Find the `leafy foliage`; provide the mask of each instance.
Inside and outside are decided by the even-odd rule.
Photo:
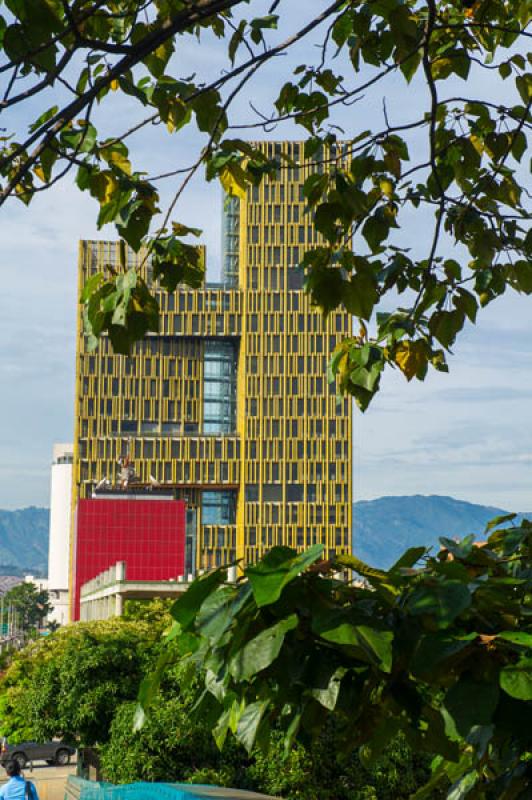
[[[149,669],[159,649],[159,640],[165,625],[116,619],[104,622],[84,623],[62,628],[49,636],[31,644],[14,655],[12,662],[0,681],[1,733],[14,742],[30,739],[45,741],[55,737],[64,737],[85,746],[105,741],[116,709],[123,702],[135,698],[143,672]]]
[[[366,769],[356,752],[338,762],[334,731],[328,726],[314,746],[295,745],[285,756],[282,731],[273,731],[268,756],[256,748],[249,755],[235,739],[228,739],[220,752],[212,735],[212,718],[208,713],[193,715],[203,687],[202,675],[186,660],[181,660],[179,643],[169,648],[172,656],[162,677],[159,696],[140,731],[134,730],[136,711],[134,699],[141,673],[153,666],[160,651],[160,635],[169,626],[168,601],[127,602],[125,619],[71,626],[10,656],[11,662],[0,682],[1,732],[13,742],[64,736],[82,744],[97,744],[104,777],[118,784],[139,781],[185,781],[239,787],[282,796],[287,799],[366,800],[373,798],[401,800],[425,781],[429,773],[427,757],[414,755],[401,739],[394,741],[374,767]]]
[[[530,5],[522,0],[387,0],[378,3],[347,0],[313,5],[299,31],[281,39],[287,20],[284,4],[275,1],[267,15],[252,16],[258,4],[245,0],[148,0],[141,4],[128,0],[30,0],[9,0],[0,22],[0,44],[7,83],[1,109],[4,115],[20,103],[30,107],[29,115],[13,117],[0,144],[0,205],[13,196],[26,203],[75,168],[77,187],[93,196],[98,206],[98,226],[113,223],[123,243],[153,260],[154,273],[169,292],[181,283],[199,286],[204,270],[198,250],[182,238],[199,233],[169,219],[194,173],[204,166],[207,180],[219,180],[226,192],[242,199],[251,186],[301,166],[278,157],[270,158],[248,143],[234,137],[233,100],[249,89],[255,73],[271,60],[323,29],[315,60],[306,46],[305,59],[277,89],[271,109],[259,112],[251,128],[268,131],[285,123],[298,125],[305,139],[304,157],[317,163],[303,184],[307,210],[320,238],[302,259],[310,295],[326,314],[341,305],[362,322],[359,334],[339,343],[331,365],[331,377],[365,409],[378,390],[385,367],[399,368],[408,380],[423,380],[429,368],[447,370],[446,357],[467,322],[475,322],[478,311],[510,288],[529,295],[532,291],[530,208],[524,174],[531,125],[532,55],[528,49]],[[123,262],[119,274],[95,276],[84,291],[86,331],[94,347],[99,336],[107,332],[117,352],[128,352],[133,342],[158,326],[158,305],[136,273]],[[196,129],[199,155],[190,168],[152,176],[133,166],[132,135],[154,123],[176,137],[186,128]],[[176,77],[172,56],[196,40],[204,47],[218,38],[225,56],[216,75]],[[121,94],[145,116],[136,124],[109,137],[98,133],[95,109],[108,106]],[[411,103],[410,113],[394,123],[386,108],[387,79],[395,77],[427,99]],[[184,174],[160,227],[150,232],[159,210],[158,181]],[[385,96],[381,128],[368,130],[365,108]],[[345,131],[336,112],[356,101],[360,104]],[[382,313],[383,298],[405,296],[402,305]],[[505,102],[493,102],[495,82],[504,88]],[[58,104],[49,107],[49,89],[60,90]],[[417,243],[412,230],[432,233]],[[30,116],[27,131],[19,123]]]
[[[52,606],[49,601],[49,596],[47,591],[43,590],[39,590],[35,584],[28,582],[22,582],[14,587],[5,594],[4,599],[4,604],[6,608],[6,615],[9,605],[13,608],[19,621],[19,624],[23,631],[28,631],[41,625],[43,620],[51,610]]]
[[[177,664],[167,672],[161,697],[153,707],[141,731],[133,731],[134,703],[125,703],[119,707],[114,717],[108,742],[100,749],[102,770],[105,778],[115,783],[127,783],[137,781],[182,781],[249,789],[293,800],[367,800],[375,798],[402,800],[426,781],[430,773],[428,757],[414,755],[402,739],[395,739],[374,767],[365,768],[356,752],[339,762],[336,751],[334,732],[328,727],[311,748],[296,743],[286,755],[280,731],[272,732],[267,755],[255,747],[250,755],[235,740],[228,740],[221,751],[216,747],[211,731],[208,717],[193,715],[193,707],[201,687],[200,676],[193,677],[183,664]]]
[[[197,611],[193,614],[186,594],[175,603],[172,611],[192,663],[205,671],[205,693],[199,711],[211,708],[218,718],[213,732],[220,747],[230,731],[250,753],[255,746],[266,747],[273,726],[282,725],[288,752],[296,739],[315,741],[328,722],[333,719],[341,753],[360,748],[365,763],[372,764],[399,731],[416,753],[436,754],[431,780],[414,795],[419,800],[447,781],[451,783],[448,798],[476,797],[525,798],[530,778],[527,755],[532,749],[532,737],[527,721],[532,704],[531,659],[532,655],[531,598],[532,525],[525,521],[518,527],[499,529],[513,514],[491,521],[485,546],[476,546],[472,535],[460,542],[443,539],[441,552],[432,557],[422,548],[411,548],[389,571],[375,570],[352,556],[339,556],[335,562],[321,562],[319,550],[300,556],[286,548],[274,548],[261,562],[244,570],[246,578],[235,585],[221,585],[219,579],[191,586]],[[337,580],[336,573],[349,568],[365,580],[362,586]],[[267,649],[256,646],[268,640]]]

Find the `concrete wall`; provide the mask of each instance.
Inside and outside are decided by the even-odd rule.
[[[71,525],[72,464],[71,460],[73,447],[68,445],[54,445],[54,459],[51,470],[50,528],[48,570],[48,585],[54,609],[48,618],[64,625],[68,620],[68,601],[65,597],[69,584],[70,533]]]

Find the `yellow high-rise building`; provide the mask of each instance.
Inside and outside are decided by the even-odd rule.
[[[304,179],[319,166],[303,160],[303,144],[294,142],[260,144],[269,157],[284,152],[300,167],[283,167],[277,176],[248,191],[246,199],[227,198],[224,210],[222,284],[205,286],[202,290],[178,289],[173,295],[154,287],[161,309],[160,331],[137,343],[130,357],[115,355],[106,336],[95,353],[87,352],[80,319],[77,352],[74,499],[90,497],[98,483],[118,483],[119,459],[128,455],[135,471],[134,487],[158,485],[187,502],[187,571],[215,566],[239,558],[253,562],[272,546],[282,544],[301,549],[322,541],[330,553],[350,553],[352,517],[352,407],[350,399],[337,400],[335,387],[327,382],[327,365],[336,342],[351,333],[351,319],[345,311],[332,314],[325,320],[302,289],[303,277],[298,265],[305,250],[321,242],[305,212],[302,190]],[[91,274],[119,260],[117,243],[86,241],[80,243],[80,289]],[[128,253],[129,266],[139,266],[143,258]],[[150,282],[149,267],[142,274]]]

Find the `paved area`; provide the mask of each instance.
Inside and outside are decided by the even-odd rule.
[[[28,765],[24,771],[24,777],[34,783],[37,789],[40,800],[64,800],[65,786],[68,775],[75,774],[76,770],[75,763],[62,767],[49,766],[41,763],[33,765],[33,771]],[[0,768],[2,775],[0,779],[0,784],[5,783],[5,772]]]

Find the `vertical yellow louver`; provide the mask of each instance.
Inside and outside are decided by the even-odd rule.
[[[196,567],[207,568],[238,558],[253,562],[276,543],[301,548],[323,541],[328,551],[351,552],[352,426],[350,399],[337,401],[335,388],[327,383],[327,364],[336,342],[351,332],[351,318],[344,312],[333,313],[325,320],[302,289],[303,278],[298,265],[306,249],[321,243],[305,210],[302,191],[304,179],[320,165],[303,161],[303,144],[294,142],[258,144],[269,156],[288,155],[299,167],[281,167],[278,176],[249,191],[246,201],[227,198],[224,208],[223,284],[196,290],[181,289],[170,295],[154,286],[161,309],[160,331],[138,343],[130,357],[115,355],[104,336],[96,353],[88,353],[80,327],[77,344],[74,499],[91,495],[95,485],[104,480],[116,484],[120,456],[129,455],[135,468],[138,491],[156,482],[186,500],[196,524]],[[119,262],[118,244],[110,242],[82,242],[80,248],[80,286],[94,272]],[[140,257],[128,252],[129,265],[139,268],[150,284],[150,270]]]

